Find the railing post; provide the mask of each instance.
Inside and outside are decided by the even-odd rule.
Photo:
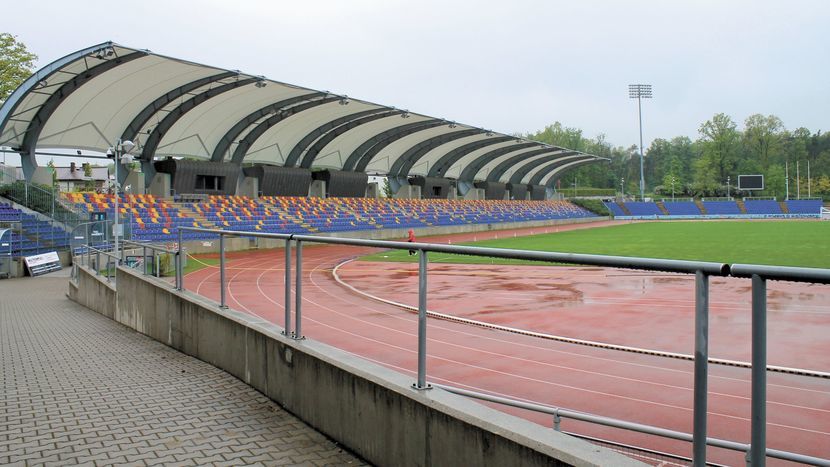
[[[302,305],[302,241],[298,240],[296,242],[296,262],[295,266],[296,271],[295,284],[295,329],[293,337],[295,339],[303,339],[301,327]]]
[[[285,293],[284,308],[285,312],[284,317],[284,335],[289,336],[290,338],[291,333],[290,329],[291,323],[291,239],[290,237],[286,239],[285,248]]]
[[[752,358],[751,381],[751,438],[749,456],[749,463],[753,466],[764,466],[766,458],[766,389],[767,347],[766,336],[767,332],[766,279],[756,274],[752,274]]]
[[[95,264],[96,276],[101,274],[100,273],[101,268],[100,265],[100,251],[98,250],[96,250],[96,262]]]
[[[702,467],[706,465],[707,414],[708,398],[708,313],[709,291],[709,276],[702,271],[697,271],[695,276],[696,280],[695,295],[695,334],[694,389],[693,424],[693,465]]]
[[[426,354],[427,308],[427,252],[423,250],[418,250],[419,262],[418,310],[418,365],[417,382],[412,386],[416,389],[421,390],[432,388],[426,382]]]
[[[146,246],[142,246],[142,259],[141,263],[143,268],[142,275],[147,275],[147,263],[146,265],[147,253],[146,255],[147,248]]]
[[[184,290],[183,273],[183,241],[182,230],[178,228],[178,249],[176,253],[176,260],[175,264],[176,268],[176,286],[177,290],[182,291]]]
[[[153,252],[154,268],[155,273],[155,277],[161,277],[160,264],[160,257],[157,252],[154,248]]]
[[[225,235],[220,233],[219,245],[220,253],[220,308],[227,308],[226,301],[225,278]]]
[[[561,417],[559,413],[558,409],[557,409],[554,414],[554,430],[557,431],[561,431]]]

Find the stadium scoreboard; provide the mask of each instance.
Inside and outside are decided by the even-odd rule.
[[[738,175],[738,189],[746,191],[751,190],[764,190],[764,175]]]

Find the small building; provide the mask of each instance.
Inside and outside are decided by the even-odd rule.
[[[55,167],[57,183],[60,191],[64,192],[79,191],[101,191],[109,182],[108,167],[90,167],[90,176],[85,175],[85,171],[84,166],[71,163],[69,167]]]

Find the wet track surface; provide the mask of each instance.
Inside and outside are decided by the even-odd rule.
[[[693,362],[579,345],[431,318],[428,325],[428,381],[683,431],[691,433]],[[429,268],[429,310],[496,324],[569,337],[683,353],[693,353],[693,280],[690,276],[596,268],[432,264]],[[351,291],[335,280],[331,270],[346,260],[372,251],[365,248],[305,245],[303,267],[303,334],[414,377],[417,366],[417,316],[412,312]],[[830,287],[770,282],[769,364],[830,371],[830,342],[825,337],[830,329]],[[768,374],[768,447],[830,458],[830,379],[772,373]],[[227,299],[229,307],[248,312],[282,325],[284,310],[284,256],[281,250],[229,254]],[[749,360],[749,280],[712,279],[710,357]],[[709,372],[709,436],[748,443],[750,424],[750,370],[711,364]],[[339,278],[357,289],[404,304],[417,305],[417,264],[351,262],[338,269]],[[562,429],[690,456],[691,445],[567,420]],[[219,272],[213,267],[187,275],[185,288],[218,301]],[[743,454],[709,448],[709,460],[734,465],[743,464]],[[550,428],[550,417],[501,406],[497,407]],[[480,233],[452,237],[452,243],[486,236]],[[424,241],[446,242],[447,236]]]

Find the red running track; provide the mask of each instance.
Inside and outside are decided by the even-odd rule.
[[[428,381],[688,432],[692,430],[693,362],[577,345],[431,318],[428,322]],[[693,281],[682,275],[590,268],[471,266],[431,264],[429,270],[429,310],[540,332],[680,353],[692,353]],[[303,334],[414,377],[417,366],[417,316],[409,311],[371,299],[347,289],[333,278],[332,269],[346,259],[370,252],[365,248],[305,245],[303,259]],[[770,283],[769,364],[830,371],[830,343],[826,338],[830,325],[830,287]],[[768,447],[830,459],[830,380],[771,372],[768,376]],[[229,254],[227,305],[282,325],[284,321],[284,257],[282,249]],[[710,319],[710,357],[748,360],[749,281],[714,279],[711,284]],[[748,443],[750,426],[750,370],[710,364],[708,436]],[[417,266],[412,264],[351,262],[338,270],[341,279],[358,289],[402,303],[417,305]],[[564,430],[689,456],[691,445],[565,419]],[[219,276],[217,268],[207,268],[186,276],[186,289],[219,300]],[[742,454],[709,448],[708,460],[731,465],[744,464]],[[553,423],[549,416],[493,405],[499,409],[550,427]],[[459,241],[513,233],[497,232],[430,238],[433,242]],[[535,228],[517,234],[539,233],[547,229]],[[786,464],[769,458],[769,465]],[[596,225],[559,228],[584,228]]]

